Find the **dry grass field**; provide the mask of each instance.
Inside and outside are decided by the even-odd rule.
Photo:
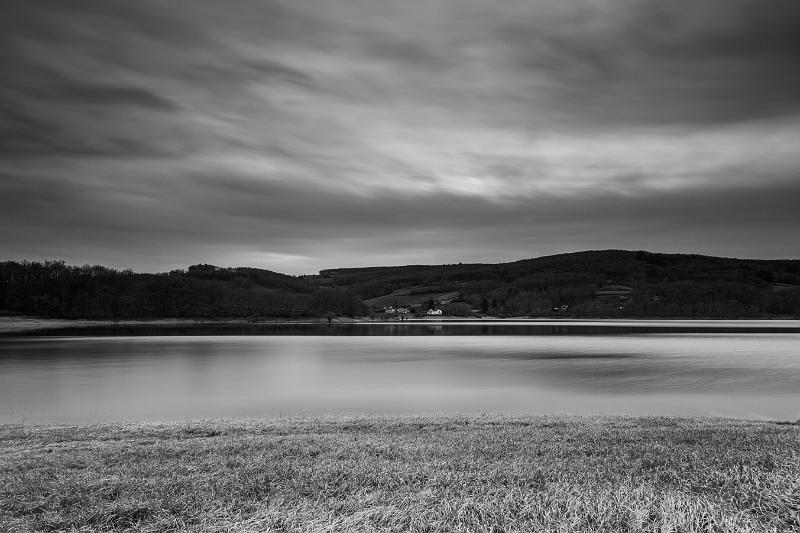
[[[222,421],[69,427],[0,426],[0,531],[416,531],[702,532],[800,531],[800,428],[797,424],[716,419],[544,417],[483,417],[339,418]]]

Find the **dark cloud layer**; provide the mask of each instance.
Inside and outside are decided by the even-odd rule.
[[[95,1],[78,4],[2,2],[0,39],[0,248],[3,258],[55,258],[158,271],[199,261],[230,265],[248,264],[298,273],[338,265],[507,260],[582,249],[630,248],[754,257],[797,257],[800,189],[800,6],[795,0],[670,2],[624,0],[405,2],[354,0],[331,2],[256,1],[237,3],[236,10],[215,2]]]
[[[796,29],[800,16],[800,4],[789,1],[769,3],[735,0],[731,2],[631,2],[579,4],[572,3],[571,24],[560,25],[543,33],[537,23],[514,22],[506,29],[512,40],[518,65],[536,73],[547,69],[567,90],[554,97],[563,105],[575,106],[602,122],[662,123],[667,122],[687,123],[728,122],[798,113],[800,109],[800,37]]]

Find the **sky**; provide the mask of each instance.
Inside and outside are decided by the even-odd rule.
[[[565,252],[610,248],[757,258],[800,258],[800,3],[796,0],[440,0],[81,1],[0,2],[0,260],[62,259],[72,264],[99,264],[142,271],[165,271],[198,263],[259,267],[294,274],[344,266],[500,262]]]

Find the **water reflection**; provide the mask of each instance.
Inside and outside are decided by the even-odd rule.
[[[0,422],[79,422],[335,413],[469,412],[691,414],[800,419],[800,333],[716,334],[698,334],[415,336],[257,336],[61,337],[0,339]]]

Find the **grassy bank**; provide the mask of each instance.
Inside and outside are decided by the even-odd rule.
[[[0,531],[108,530],[277,531],[783,531],[800,530],[800,425],[769,422],[747,422],[713,419],[536,417],[530,418],[452,417],[278,420],[72,427],[0,426]]]

